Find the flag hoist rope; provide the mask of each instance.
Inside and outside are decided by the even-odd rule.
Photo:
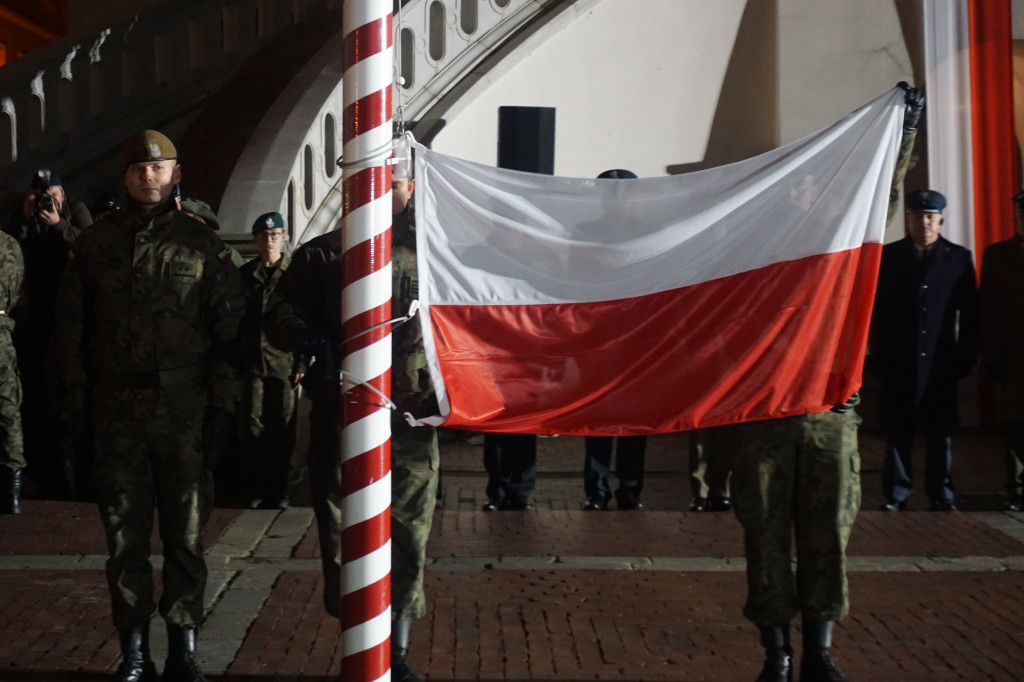
[[[391,492],[390,453],[390,411],[386,399],[390,394],[391,339],[390,330],[391,270],[391,177],[386,158],[391,154],[393,55],[391,0],[343,0],[343,147],[342,304],[343,372],[366,382],[345,384],[342,402],[341,544],[342,640],[341,678],[347,682],[370,682],[389,678],[391,621],[390,610],[390,514]]]

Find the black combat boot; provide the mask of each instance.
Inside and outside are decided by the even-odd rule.
[[[122,661],[114,677],[115,682],[158,682],[158,676],[154,663],[150,660],[149,643],[149,621],[134,628],[118,630],[122,655]]]
[[[760,627],[761,642],[765,650],[765,661],[761,673],[755,682],[792,682],[792,674],[791,661],[793,653],[790,643],[789,626],[785,625],[765,626]]]
[[[406,657],[409,645],[409,639],[411,627],[411,621],[392,621],[391,648],[391,681],[396,682],[424,682],[424,678],[419,675],[408,663]]]
[[[207,678],[202,673],[195,659],[197,630],[193,627],[175,625],[167,623],[168,643],[168,653],[161,682],[208,682]]]
[[[834,621],[809,622],[804,620],[803,627],[803,648],[800,678],[800,682],[850,682],[848,678],[841,673],[831,659],[828,650],[831,644],[831,637]]]
[[[20,514],[21,470],[12,470],[6,467],[0,467],[0,514]]]

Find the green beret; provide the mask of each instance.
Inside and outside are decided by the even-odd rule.
[[[276,212],[269,212],[261,215],[255,220],[251,228],[254,235],[260,232],[278,228],[285,228],[283,219],[280,213]]]
[[[146,130],[134,134],[127,139],[123,146],[121,157],[122,170],[126,170],[133,163],[169,160],[177,159],[177,152],[173,143],[163,134],[154,130]]]

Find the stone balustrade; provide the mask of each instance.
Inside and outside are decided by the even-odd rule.
[[[249,212],[279,209],[290,220],[294,241],[302,241],[335,227],[341,215],[340,176],[336,164],[341,148],[341,0],[175,0],[87,38],[74,36],[51,44],[0,68],[0,185],[21,190],[34,168],[53,167],[74,180],[78,195],[94,194],[118,181],[116,173],[98,177],[94,168],[114,169],[112,162],[102,166],[128,133],[142,126],[159,127],[173,138],[186,130],[197,110],[249,59],[287,27],[322,20],[326,11],[337,20],[338,32],[276,98],[235,164],[221,197],[202,197],[218,207],[226,232],[248,232]],[[558,17],[583,10],[599,0],[409,0],[394,16],[396,74],[405,80],[393,90],[397,112],[421,138],[467,90],[484,82],[497,63]]]
[[[38,49],[0,69],[0,169],[9,184],[20,186],[34,168],[53,164],[68,176],[108,153],[127,133],[142,124],[167,123],[182,119],[232,75],[248,58],[286,28],[308,21],[322,21],[323,11],[335,11],[340,21],[340,0],[175,0],[90,36],[71,36]]]

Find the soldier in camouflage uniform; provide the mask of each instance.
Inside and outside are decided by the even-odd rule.
[[[205,226],[177,210],[170,191],[182,174],[174,144],[160,132],[146,130],[127,139],[121,157],[128,205],[111,217],[97,223],[77,241],[61,284],[58,305],[63,372],[67,390],[67,410],[80,417],[88,390],[95,427],[95,489],[110,554],[106,567],[114,622],[120,634],[123,659],[115,679],[121,682],[155,682],[157,674],[148,649],[148,623],[156,609],[149,544],[156,511],[164,558],[159,612],[167,623],[168,655],[162,678],[163,682],[205,682],[195,660],[196,629],[203,618],[203,597],[208,573],[200,537],[211,508],[212,486],[204,451],[206,433],[238,401],[240,384],[228,361],[245,303],[240,277],[220,239]]]
[[[24,262],[22,252],[16,239],[0,231],[0,448],[0,514],[20,514],[20,498],[21,472],[25,465],[20,410],[22,392],[12,334],[15,321],[9,316],[16,303],[24,275]]]
[[[290,264],[290,258],[282,254],[281,249],[288,235],[281,215],[277,211],[260,215],[252,224],[252,233],[259,250],[258,256],[241,267],[240,272],[246,288],[246,311],[239,334],[240,360],[246,373],[242,409],[245,420],[242,435],[252,474],[250,508],[284,508],[288,506],[287,486],[291,459],[296,440],[296,426],[297,388],[305,369],[301,357],[278,349],[270,344],[263,330],[263,317],[276,285]]]
[[[860,398],[856,393],[845,403],[825,412],[735,425],[733,434],[736,446],[731,458],[734,511],[744,530],[748,591],[744,615],[759,627],[767,658],[756,682],[792,682],[789,623],[797,614],[802,615],[803,643],[800,682],[847,682],[828,654],[834,623],[846,615],[849,607],[845,549],[861,501],[860,472],[857,432],[860,420],[854,409]],[[916,125],[923,107],[923,97],[919,91],[901,83],[906,91],[903,136],[892,185],[888,218],[896,214],[899,192],[916,136]],[[791,555],[793,539],[796,546],[797,573],[794,579]]]
[[[340,618],[340,438],[338,422],[340,395],[337,373],[341,363],[341,233],[338,229],[309,241],[294,253],[291,265],[278,284],[279,304],[269,314],[267,333],[272,343],[288,351],[306,348],[318,356],[303,382],[312,401],[309,460],[311,489],[318,525],[325,583],[324,598],[326,611]],[[428,426],[409,427],[402,415],[407,411],[418,417],[438,413],[428,373],[420,326],[414,322],[392,328],[392,398],[398,408],[392,413],[392,504],[391,508],[392,554],[391,592],[392,602],[392,680],[406,682],[423,679],[408,665],[406,657],[412,620],[422,617],[426,611],[423,583],[427,543],[435,507],[439,467],[439,456],[436,429]],[[402,164],[393,179],[394,221],[392,252],[393,291],[392,308],[394,317],[404,315],[418,295],[413,208],[409,200],[414,185]],[[323,336],[327,342],[318,350],[314,350]]]

